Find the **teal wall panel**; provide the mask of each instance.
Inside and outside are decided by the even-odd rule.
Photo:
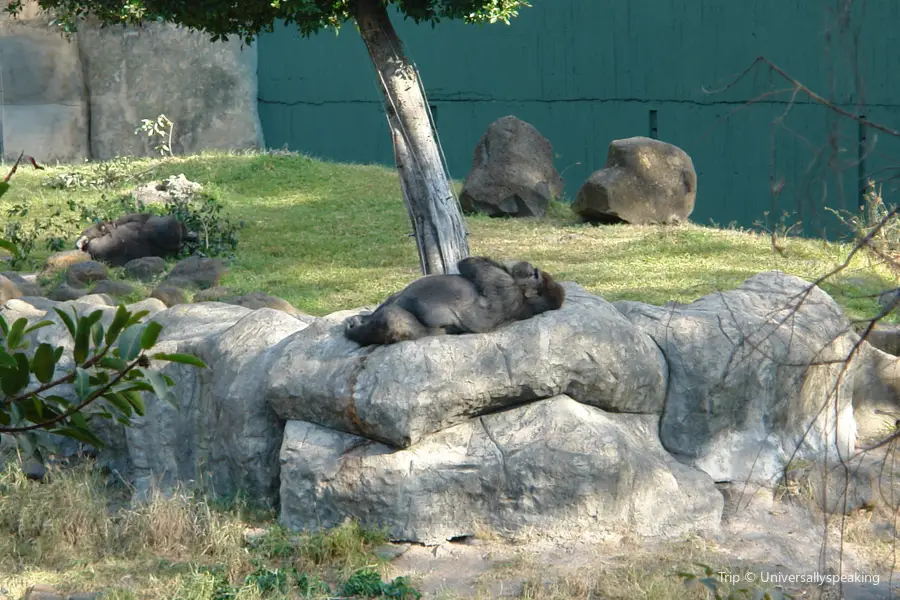
[[[474,146],[492,120],[511,114],[531,123],[551,141],[570,200],[591,172],[603,166],[610,140],[649,133],[650,110],[657,111],[659,138],[684,148],[693,158],[699,179],[695,222],[752,226],[768,209],[776,220],[784,209],[805,222],[807,234],[830,234],[835,223],[822,206],[853,208],[857,200],[857,124],[832,118],[829,111],[800,94],[792,100],[790,94],[762,97],[768,91],[789,88],[791,84],[762,68],[722,93],[708,93],[729,83],[758,56],[765,55],[810,88],[855,112],[854,103],[864,102],[868,118],[900,129],[900,84],[890,75],[900,69],[900,55],[884,51],[900,18],[900,2],[885,0],[858,1],[843,34],[833,12],[834,2],[817,0],[535,0],[509,25],[472,26],[457,22],[418,26],[397,16],[394,22],[410,56],[419,67],[431,105],[436,108],[438,130],[453,177],[463,179],[470,168]],[[374,70],[352,22],[337,35],[329,31],[305,40],[291,28],[280,27],[259,39],[259,109],[268,146],[300,150],[326,159],[393,164],[393,155]],[[896,138],[881,134],[866,161],[866,171],[893,174],[887,168],[900,162]],[[784,185],[773,205],[772,175]]]

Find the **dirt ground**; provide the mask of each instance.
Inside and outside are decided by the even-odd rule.
[[[772,589],[778,576],[785,590],[800,598],[840,598],[838,583],[818,585],[797,581],[843,573],[842,597],[848,600],[879,600],[900,597],[900,576],[890,577],[895,539],[888,524],[864,510],[843,519],[843,545],[841,541],[842,516],[814,516],[803,503],[782,498],[776,501],[771,494],[738,489],[726,490],[726,507],[720,531],[687,539],[651,544],[622,535],[612,535],[605,539],[545,540],[537,533],[506,541],[488,534],[431,547],[409,544],[392,544],[383,552],[396,555],[391,564],[396,575],[410,575],[425,598],[660,598],[705,598],[705,593],[689,590],[678,576],[678,571],[700,572],[697,562],[731,574],[723,577],[741,577],[738,587],[750,578],[762,589]],[[794,577],[794,584],[783,578]]]

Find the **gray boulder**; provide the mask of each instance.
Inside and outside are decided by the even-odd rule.
[[[279,471],[278,458],[283,426],[261,393],[271,358],[264,351],[285,337],[303,329],[307,324],[281,312],[269,309],[254,311],[241,307],[216,303],[178,305],[155,314],[152,318],[164,326],[155,350],[161,352],[184,352],[194,354],[215,368],[204,370],[173,363],[153,363],[156,368],[173,378],[177,385],[173,390],[179,402],[177,407],[146,395],[146,416],[134,420],[134,426],[126,431],[129,454],[134,466],[132,479],[139,493],[146,493],[154,484],[166,487],[180,481],[204,481],[216,494],[227,495],[243,492],[255,501],[271,505],[277,504]]]
[[[169,375],[177,384],[171,389],[177,401],[175,406],[148,394],[144,396],[146,415],[132,418],[133,427],[127,429],[115,422],[96,420],[99,435],[109,446],[98,455],[101,463],[113,469],[133,485],[140,499],[155,485],[165,489],[177,483],[201,482],[215,494],[232,495],[241,491],[260,504],[277,505],[279,480],[278,452],[281,444],[283,425],[261,393],[272,357],[265,351],[285,337],[306,327],[305,323],[280,311],[269,309],[255,310],[218,303],[187,304],[167,309],[159,301],[150,299],[127,306],[132,311],[149,310],[147,318],[164,325],[154,352],[193,353],[215,369],[205,369],[154,360],[149,368]],[[47,319],[54,324],[27,334],[32,348],[44,342],[65,348],[56,375],[72,367],[73,340],[53,307],[83,316],[100,309],[102,322],[107,328],[115,315],[116,307],[82,299],[38,307],[18,299],[7,302],[0,311],[8,319],[24,317],[31,322]],[[74,400],[72,385],[63,385],[53,391]],[[63,444],[72,455],[79,445],[66,440]]]
[[[314,317],[302,312],[284,299],[261,292],[252,292],[242,295],[231,295],[220,299],[221,302],[245,307],[255,310],[263,308],[270,308],[282,311],[301,319],[309,323],[313,321]]]
[[[179,287],[191,287],[199,289],[205,289],[219,286],[223,277],[227,272],[227,267],[221,259],[192,256],[178,262],[163,280]]]
[[[799,278],[773,270],[751,277],[736,289],[706,296],[686,306],[658,307],[630,301],[615,302],[615,306],[642,331],[650,335],[665,355],[670,370],[665,405],[660,422],[660,439],[667,450],[712,476],[717,481],[755,480],[771,484],[799,445],[795,458],[816,460],[827,452],[848,456],[855,446],[857,435],[852,403],[853,389],[859,361],[851,357],[846,368],[841,361],[849,358],[857,338],[841,309],[826,292]]]
[[[136,210],[143,210],[145,206],[160,205],[166,205],[172,202],[189,202],[202,191],[202,185],[187,179],[182,173],[176,176],[171,176],[161,181],[147,183],[132,190],[131,194],[135,201]]]
[[[550,202],[559,197],[564,188],[564,181],[554,167],[554,158],[551,144],[531,125],[513,116],[506,116],[492,123],[475,148],[472,168],[461,191],[460,200],[463,210],[493,216],[540,217],[545,215]]]
[[[718,528],[724,501],[710,477],[669,457],[656,438],[656,419],[651,415],[612,414],[579,403],[566,396],[557,397],[473,419],[432,435],[407,450],[395,450],[382,444],[306,422],[288,421],[281,450],[281,523],[289,528],[306,529],[339,525],[347,517],[359,517],[365,524],[385,526],[391,539],[437,544],[457,536],[473,535],[481,525],[500,531],[514,531],[531,526],[548,537],[576,537],[606,533],[626,527],[635,535],[662,538]]]
[[[694,208],[697,186],[697,176],[690,156],[679,147],[643,136],[611,141],[605,167],[591,175],[578,192],[571,209],[586,220],[604,223],[658,224],[663,223],[673,224],[687,221]]]
[[[71,264],[66,271],[66,282],[71,286],[77,288],[84,288],[88,286],[92,283],[99,282],[108,279],[108,269],[104,264],[93,260]]]
[[[661,413],[666,389],[665,359],[651,339],[639,331],[609,303],[574,284],[564,283],[567,296],[563,308],[483,334],[433,337],[387,346],[362,348],[342,335],[343,319],[356,312],[345,311],[319,318],[308,328],[283,341],[271,369],[265,396],[282,419],[308,421],[403,448],[414,444],[426,436],[482,414],[521,403],[565,393],[579,401],[616,412]]]
[[[900,418],[900,359],[863,342],[859,349],[860,368],[853,381],[853,396],[854,418],[860,443],[864,445],[869,445],[881,440],[894,429]]]
[[[131,260],[124,265],[124,271],[130,277],[144,282],[152,280],[165,272],[166,266],[166,261],[161,257],[151,256]]]
[[[39,296],[43,293],[41,287],[37,281],[37,276],[34,272],[25,274],[13,271],[0,272],[0,282],[4,278],[10,282],[14,287],[15,293],[20,294],[13,297],[28,296]]]

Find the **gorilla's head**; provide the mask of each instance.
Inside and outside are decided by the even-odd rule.
[[[88,252],[88,247],[91,240],[105,236],[110,230],[110,223],[105,222],[96,223],[84,231],[76,240],[75,245],[76,249],[84,252]]]

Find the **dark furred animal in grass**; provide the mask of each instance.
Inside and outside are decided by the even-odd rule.
[[[184,241],[197,236],[188,232],[183,223],[171,216],[161,216],[145,213],[136,213],[123,216],[116,220],[97,223],[82,232],[76,243],[76,248],[90,254],[94,259],[115,266],[121,266],[134,259],[153,256],[164,257],[178,253]]]
[[[559,309],[565,300],[565,290],[548,274],[523,261],[498,262],[486,257],[469,257],[458,262],[459,275],[431,275],[420,278],[388,298],[373,313],[349,317],[344,324],[345,337],[362,345],[388,344],[419,339],[428,336],[448,334],[487,333],[507,323],[526,319],[547,311]]]

